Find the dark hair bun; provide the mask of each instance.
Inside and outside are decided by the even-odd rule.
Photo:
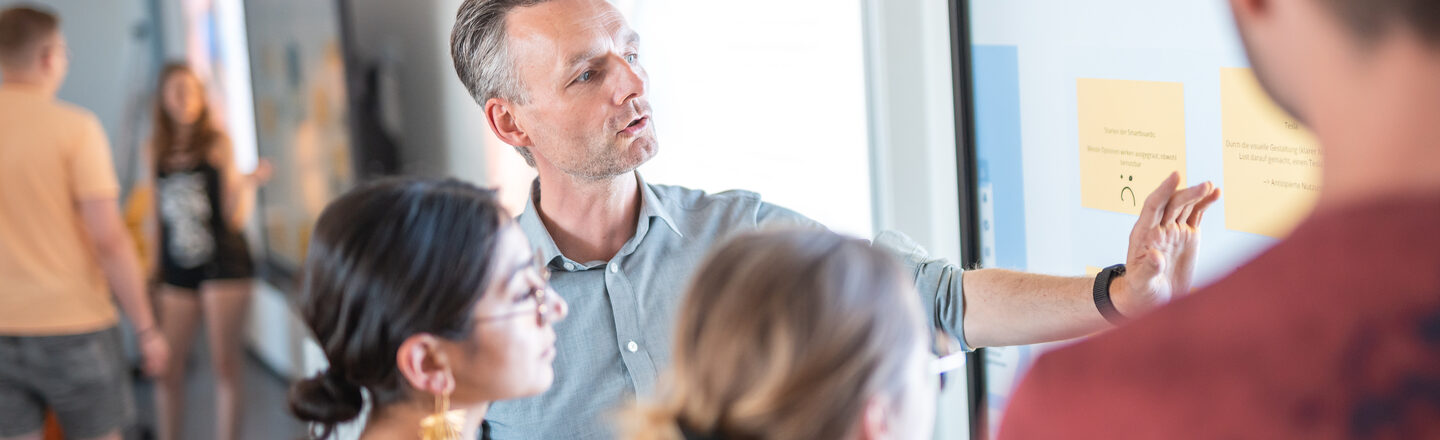
[[[310,378],[304,379],[292,385],[289,397],[291,411],[302,421],[315,423],[320,430],[316,438],[328,437],[335,425],[352,420],[359,416],[364,403],[361,387],[347,381],[331,368]]]
[[[420,332],[455,341],[471,338],[472,312],[487,286],[491,256],[496,253],[498,233],[506,220],[492,192],[458,180],[382,179],[363,184],[330,202],[316,222],[303,268],[297,309],[329,362],[330,371],[293,385],[290,401],[292,412],[301,420],[312,422],[318,432],[329,433],[335,424],[354,419],[366,405],[377,411],[411,397],[409,385],[396,366],[396,354],[405,339]]]

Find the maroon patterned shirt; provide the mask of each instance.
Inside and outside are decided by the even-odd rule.
[[[1374,202],[1315,214],[1289,237],[1221,281],[1123,327],[1041,357],[1017,391],[1000,432],[1001,439],[1344,439],[1440,439],[1440,195]]]

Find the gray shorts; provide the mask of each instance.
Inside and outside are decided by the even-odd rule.
[[[45,409],[53,410],[67,438],[93,438],[124,429],[134,416],[130,378],[125,367],[119,330],[112,328],[91,333],[53,336],[0,336],[0,437],[14,437],[42,430]]]

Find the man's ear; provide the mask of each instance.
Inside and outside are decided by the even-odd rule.
[[[406,381],[413,388],[424,393],[438,395],[453,392],[455,387],[455,380],[448,361],[440,345],[440,339],[431,334],[421,333],[408,337],[401,345],[397,353],[396,364],[399,371]]]
[[[861,415],[858,435],[860,440],[871,440],[892,438],[894,429],[890,426],[892,411],[892,402],[884,396],[877,395],[867,398]]]
[[[57,67],[57,56],[63,56],[64,54],[59,52],[63,50],[58,44],[50,43],[45,43],[38,51],[32,52],[36,58],[33,58],[36,67],[42,72],[47,73],[53,72]]]
[[[508,100],[496,97],[486,101],[484,107],[487,120],[492,130],[500,140],[514,147],[528,147],[532,146],[531,140],[517,119],[514,110],[516,110],[514,103]]]

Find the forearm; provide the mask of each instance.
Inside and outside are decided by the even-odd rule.
[[[1100,314],[1093,300],[1094,277],[1064,277],[1032,274],[1000,269],[980,269],[966,272],[963,278],[963,289],[965,298],[964,325],[966,339],[974,347],[1022,345],[1069,339],[1095,333],[1111,326]]]
[[[968,348],[1030,344],[1075,338],[1106,329],[1111,326],[1100,314],[1093,300],[1094,278],[1046,276],[999,269],[979,269],[966,271],[942,259],[931,258],[925,250],[903,234],[893,231],[883,231],[874,241],[876,247],[897,257],[904,266],[913,273],[921,304],[932,324],[960,338]],[[1122,314],[1136,310],[1123,283],[1112,282],[1112,300]]]
[[[238,231],[242,229],[252,213],[255,203],[257,189],[263,179],[256,175],[261,172],[259,168],[267,166],[263,158],[257,166],[257,170],[252,173],[245,173],[240,170],[235,162],[233,146],[227,141],[219,144],[212,152],[211,161],[220,172],[221,184],[222,212],[226,223],[233,230]]]
[[[242,230],[247,221],[253,212],[256,200],[256,188],[253,182],[249,178],[244,178],[232,187],[227,210],[229,225],[236,231]]]
[[[123,311],[138,332],[155,327],[155,321],[144,283],[144,278],[130,238],[125,235],[114,239],[119,242],[103,246],[100,251],[100,263],[105,277]]]

